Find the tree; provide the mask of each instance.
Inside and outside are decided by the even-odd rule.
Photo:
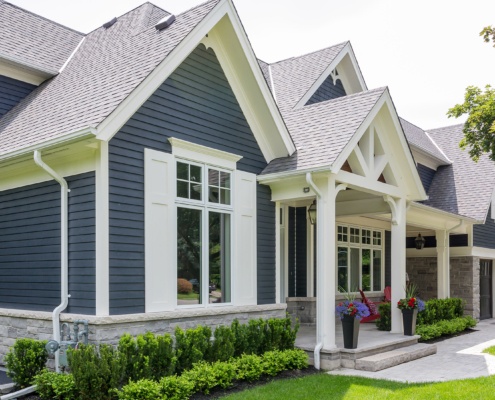
[[[453,108],[449,109],[447,115],[451,117],[457,118],[465,114],[469,115],[463,127],[464,136],[459,145],[463,149],[469,148],[469,155],[474,161],[478,161],[479,157],[483,154],[487,153],[491,160],[495,161],[495,90],[490,85],[486,85],[484,90],[474,86],[469,86],[466,90],[463,103],[455,105]],[[483,29],[480,33],[485,42],[493,42],[495,48],[495,28],[488,26]]]

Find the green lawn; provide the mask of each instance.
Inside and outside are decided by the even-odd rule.
[[[427,400],[442,399],[495,399],[495,377],[487,377],[429,384],[411,384],[388,381],[346,376],[338,376],[323,374],[318,374],[303,378],[277,381],[246,391],[237,393],[223,398],[230,400],[248,400],[252,399],[261,400],[296,400],[300,399],[317,400],[342,400],[355,399],[364,400],[411,399],[418,400],[423,399]]]
[[[488,353],[486,354],[494,355],[495,357],[495,346],[490,346],[492,347],[489,347],[483,350],[483,353]]]

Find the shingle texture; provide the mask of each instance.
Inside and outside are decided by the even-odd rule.
[[[80,47],[62,73],[39,87],[0,120],[0,155],[15,151],[31,145],[38,144],[87,127],[97,127],[157,66],[190,32],[215,6],[219,0],[212,0],[178,15],[174,23],[165,30],[157,31],[154,26],[167,12],[147,3],[118,18],[117,22],[108,29],[100,28],[88,34]]]
[[[273,160],[262,173],[267,174],[328,166],[330,167],[362,124],[374,106],[387,89],[380,88],[373,90],[359,93],[311,105],[285,113],[285,121],[295,144],[297,150],[292,156]]]
[[[297,103],[308,91],[311,87],[343,49],[348,42],[345,42],[331,47],[298,57],[288,59],[271,64],[270,65],[275,92],[275,96],[280,109],[283,113],[293,108]]]
[[[55,74],[62,66],[84,36],[80,33],[39,16],[6,2],[0,2],[0,57],[12,61],[31,66],[39,70]]]
[[[449,159],[442,153],[431,139],[425,132],[425,131],[413,124],[402,118],[399,118],[403,129],[409,144],[423,151],[432,156],[442,163],[446,165],[451,163]]]
[[[489,160],[487,156],[481,157],[477,163],[471,160],[467,151],[459,149],[459,143],[463,136],[462,124],[427,131],[452,162],[452,165],[439,167],[428,192],[429,200],[424,204],[460,215],[470,217],[481,221],[485,220],[490,204],[492,192],[495,186],[495,163]]]

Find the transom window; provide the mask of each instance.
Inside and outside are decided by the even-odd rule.
[[[360,288],[364,291],[382,291],[384,249],[383,248],[383,231],[352,226],[337,225],[337,276],[338,290],[341,292],[357,292]]]
[[[203,164],[192,163],[184,161],[177,161],[177,174],[176,178],[177,190],[176,204],[177,208],[177,301],[178,305],[192,305],[231,302],[231,219],[232,209],[231,205],[232,191],[231,183],[232,173]],[[206,199],[203,193],[207,193]]]

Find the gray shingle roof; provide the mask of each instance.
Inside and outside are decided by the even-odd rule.
[[[0,2],[0,58],[31,66],[38,70],[56,74],[85,35],[80,33],[6,2]]]
[[[450,164],[451,162],[438,148],[425,131],[413,124],[409,122],[402,118],[399,118],[403,129],[409,144],[428,154],[444,165]]]
[[[282,113],[292,109],[311,87],[343,49],[348,42],[339,44],[301,56],[288,59],[271,64],[270,65],[275,88],[277,103]]]
[[[380,88],[373,90],[359,93],[307,106],[285,113],[284,118],[297,150],[292,156],[273,160],[264,170],[263,174],[293,171],[320,167],[331,166],[347,144],[359,128],[374,106],[388,88]]]
[[[0,155],[44,142],[87,127],[95,127],[105,119],[156,67],[193,29],[215,6],[220,0],[211,0],[177,16],[176,21],[168,28],[159,32],[153,26],[168,13],[149,3],[145,4],[118,18],[117,22],[109,29],[99,28],[87,35],[84,41],[62,73],[40,86],[0,120]]]
[[[462,124],[427,131],[452,162],[452,165],[439,167],[429,190],[429,199],[424,204],[460,215],[470,217],[480,221],[484,221],[490,205],[491,195],[495,185],[495,163],[489,160],[487,156],[480,157],[478,164],[471,160],[467,151],[459,149],[459,143],[463,136]]]

